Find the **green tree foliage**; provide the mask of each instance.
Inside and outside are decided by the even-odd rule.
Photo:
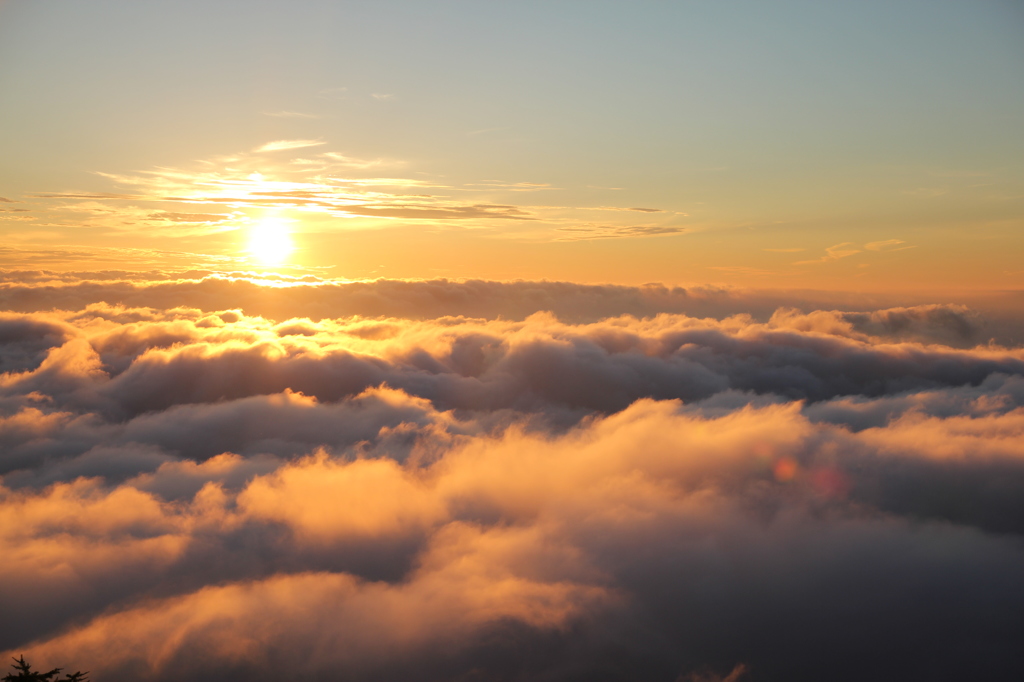
[[[16,672],[8,674],[2,678],[0,682],[14,682],[18,681],[37,682],[89,682],[86,672],[66,673],[64,677],[58,677],[63,668],[56,668],[47,672],[33,671],[30,664],[25,661],[23,657],[11,659],[16,662],[12,665]]]

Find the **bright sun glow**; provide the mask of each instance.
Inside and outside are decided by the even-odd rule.
[[[290,229],[284,221],[274,218],[266,218],[253,225],[250,231],[249,246],[248,251],[257,260],[265,264],[281,264],[286,260],[294,248],[290,235]]]

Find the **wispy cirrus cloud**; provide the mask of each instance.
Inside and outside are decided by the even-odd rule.
[[[910,246],[901,247],[899,246],[906,243],[902,240],[898,239],[890,239],[880,241],[872,242],[865,244],[864,249],[871,251],[889,251],[902,250],[914,247]]]
[[[604,206],[600,206],[595,208],[596,210],[611,211],[620,211],[646,213],[661,213],[666,212],[662,209],[641,207],[624,207]]]
[[[32,198],[45,199],[84,199],[88,200],[92,199],[101,200],[105,199],[122,200],[143,199],[143,195],[137,195],[118,193],[82,192],[46,192],[42,193],[35,193],[28,195]],[[106,177],[116,178],[117,176],[106,175]]]
[[[280,140],[269,142],[254,149],[253,151],[259,153],[298,149],[323,145],[327,143],[322,140],[309,140],[299,139],[297,140]]]
[[[568,233],[558,238],[562,241],[572,241],[632,237],[654,237],[681,234],[690,231],[686,227],[670,225],[611,225],[589,224],[584,223],[561,226],[556,229],[561,232]]]
[[[914,245],[902,246],[905,242],[899,239],[887,239],[868,243],[859,248],[851,242],[845,242],[826,248],[824,255],[816,259],[797,261],[793,265],[806,265],[833,262],[868,251],[873,252],[890,252],[906,250],[916,248]],[[766,251],[785,252],[801,251],[805,249],[765,249]]]
[[[218,269],[243,267],[247,261],[244,257],[180,250],[90,246],[62,243],[58,241],[67,237],[60,233],[34,230],[31,236],[34,242],[43,239],[48,243],[44,246],[0,246],[0,265],[7,267],[20,267],[57,268],[89,263],[90,267],[111,268],[123,268],[126,262],[137,268],[149,268],[156,270],[167,267],[189,267]]]
[[[392,172],[409,166],[401,159],[361,158],[333,150],[311,151],[326,144],[322,139],[275,140],[247,152],[200,160],[191,168],[160,167],[129,173],[96,173],[118,186],[118,191],[62,191],[34,193],[35,209],[50,218],[50,224],[78,230],[98,228],[120,233],[143,229],[168,237],[200,236],[241,229],[268,211],[285,212],[301,230],[377,229],[393,223],[464,226],[532,240],[576,241],[590,239],[637,238],[684,233],[690,229],[677,224],[684,213],[644,206],[569,206],[517,201],[522,194],[563,191],[550,183],[527,181],[491,181],[455,185],[421,172],[410,176]],[[634,224],[628,216],[640,213],[651,217],[650,223]],[[509,230],[505,227],[517,223],[532,225],[530,229]],[[618,214],[622,217],[594,219],[597,212]]]
[[[225,219],[225,214],[201,213],[186,213],[162,211],[148,214],[149,219],[179,223],[181,222],[188,223],[198,223],[203,222],[208,223],[221,221]]]
[[[489,182],[469,183],[464,186],[467,189],[480,188],[484,190],[503,190],[521,192],[531,192],[562,189],[553,186],[548,183],[512,182],[491,181]]]
[[[825,254],[820,258],[795,262],[794,265],[801,265],[832,262],[861,253],[861,249],[855,248],[853,242],[844,242],[825,249]]]

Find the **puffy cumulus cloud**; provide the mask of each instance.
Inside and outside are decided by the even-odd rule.
[[[359,581],[345,574],[306,573],[276,576],[256,582],[207,587],[195,593],[103,617],[50,643],[74,658],[90,657],[113,675],[162,679],[205,678],[212,674],[221,679],[263,679],[261,668],[322,677],[377,676],[382,668],[396,674],[429,674],[414,658],[428,661],[445,656],[437,648],[455,655],[481,637],[478,628],[507,619],[536,629],[557,629],[604,595],[596,588],[532,580],[515,575],[491,574],[493,548],[471,546],[476,538],[453,537],[439,552],[457,552],[465,562],[421,569],[408,583],[397,585]],[[48,658],[47,644],[30,651],[39,658]]]
[[[23,312],[54,309],[79,310],[96,303],[119,303],[132,308],[168,309],[185,306],[207,310],[237,309],[280,321],[298,317],[317,319],[357,315],[428,319],[446,316],[522,319],[538,311],[549,311],[568,322],[590,322],[621,315],[648,317],[664,312],[717,318],[744,313],[765,322],[780,308],[797,308],[841,317],[857,331],[904,340],[931,342],[966,347],[994,338],[1000,345],[1024,345],[1024,322],[1018,312],[1024,304],[1020,291],[962,294],[954,305],[924,298],[808,291],[783,292],[744,290],[710,286],[674,287],[653,284],[637,287],[614,285],[585,285],[568,282],[421,281],[386,280],[358,281],[324,279],[311,274],[285,275],[244,272],[216,272],[208,270],[129,272],[125,271],[63,272],[40,270],[0,270],[0,309]],[[844,318],[848,312],[868,316]]]
[[[60,322],[42,317],[30,317],[0,313],[0,369],[5,373],[18,372],[39,364],[48,350],[63,343],[69,336],[70,330]]]
[[[38,494],[0,489],[0,544],[4,558],[0,565],[5,616],[0,628],[4,640],[11,644],[42,635],[84,612],[101,609],[147,582],[152,572],[171,563],[183,551],[187,539],[154,498],[131,488],[104,491],[95,479],[78,479],[68,483],[57,484]]]
[[[116,421],[182,405],[232,400],[293,390],[329,403],[384,384],[426,399],[442,410],[514,409],[555,415],[618,410],[643,396],[700,400],[730,389],[821,401],[841,395],[879,396],[907,390],[979,383],[994,373],[1020,374],[1024,366],[1020,350],[982,349],[965,350],[780,328],[775,324],[755,324],[746,316],[715,320],[665,314],[651,319],[621,318],[570,326],[545,313],[510,322],[452,318],[423,321],[354,318],[273,324],[261,318],[205,316],[195,311],[190,319],[123,325],[96,324],[50,352],[37,368],[5,376],[6,394],[34,392],[50,396],[56,405],[97,411]]]
[[[209,481],[188,501],[168,502],[129,483],[105,489],[88,480],[5,494],[13,546],[3,587],[36,596],[11,616],[32,622],[41,599],[60,594],[70,576],[90,595],[119,575],[115,608],[83,605],[58,628],[17,649],[42,662],[86,661],[108,679],[273,679],[285,670],[314,677],[451,679],[471,674],[483,679],[544,678],[666,679],[708,667],[728,672],[739,662],[765,679],[818,679],[823,668],[841,666],[830,677],[858,680],[871,673],[898,680],[923,669],[949,675],[1019,671],[1024,662],[1017,646],[1024,595],[1018,584],[1024,553],[1018,539],[991,533],[954,510],[944,518],[928,506],[928,495],[969,500],[974,507],[1016,505],[1018,521],[1024,459],[1024,415],[1019,408],[974,426],[957,419],[901,419],[894,429],[851,430],[806,419],[798,403],[745,409],[714,419],[689,414],[679,402],[643,400],[615,415],[588,421],[559,436],[516,428],[463,440],[431,463],[400,463],[386,457],[332,458],[321,452],[255,476],[237,492]],[[874,504],[878,479],[898,478],[910,465],[921,494],[897,510]],[[977,494],[977,480],[995,480],[1005,471],[1016,472],[1017,501]],[[352,562],[353,553],[403,563],[404,572],[386,579]],[[43,551],[54,543],[79,543],[63,549],[65,571],[39,570],[54,563]],[[245,461],[235,455],[208,468],[211,479]],[[974,475],[941,477],[952,460]]]
[[[902,307],[866,312],[817,311],[807,314],[793,308],[781,308],[773,314],[770,321],[779,327],[821,332],[863,339],[874,337],[937,343],[948,345],[973,345],[980,340],[979,315],[965,306],[932,304],[912,307]]]
[[[392,459],[364,459],[345,464],[336,464],[322,457],[303,466],[294,466],[257,479],[239,496],[238,504],[244,513],[255,518],[283,523],[296,531],[299,537],[308,543],[342,539],[350,536],[376,538],[417,531],[434,524],[443,514],[443,505]]]
[[[0,655],[25,655],[34,665],[81,668],[102,680],[274,680],[286,677],[332,680],[709,680],[1014,679],[1024,673],[1024,587],[1024,353],[1011,345],[984,344],[983,319],[960,305],[887,306],[872,310],[794,308],[704,291],[530,283],[437,282],[319,283],[280,279],[275,286],[197,273],[194,279],[38,273],[8,280],[2,294],[25,305],[0,315],[0,605]],[[537,311],[578,306],[576,317]],[[255,290],[269,299],[252,309]]]

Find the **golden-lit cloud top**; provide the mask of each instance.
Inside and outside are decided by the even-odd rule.
[[[1024,359],[1019,346],[981,343],[982,317],[962,306],[932,304],[857,311],[779,307],[765,316],[726,313],[729,306],[770,306],[751,294],[528,283],[543,298],[529,314],[511,315],[505,297],[522,305],[524,292],[505,284],[436,282],[342,285],[282,279],[283,288],[222,279],[132,279],[121,273],[6,273],[5,297],[41,290],[66,305],[0,315],[0,446],[4,451],[0,500],[0,591],[10,618],[0,626],[0,646],[35,663],[89,668],[97,679],[271,679],[285,669],[307,676],[445,679],[600,675],[612,666],[639,678],[762,675],[772,679],[815,679],[824,664],[857,650],[837,679],[856,679],[878,663],[877,647],[923,652],[950,671],[977,669],[974,645],[998,651],[992,671],[1023,666],[1015,634],[1020,623],[1024,476]],[[542,306],[647,307],[648,316],[596,315],[568,323]],[[217,305],[245,288],[256,287],[271,300],[264,316]],[[343,313],[347,304],[399,309],[413,302],[420,315]],[[915,670],[920,658],[902,654],[884,657],[895,674]],[[693,316],[670,310],[677,305],[717,307],[717,315]],[[471,317],[443,307],[460,300],[490,313]],[[151,305],[87,302],[88,292],[110,301],[127,294]],[[201,294],[211,306],[169,305]],[[269,315],[288,305],[309,315]],[[793,640],[815,644],[794,654]]]

